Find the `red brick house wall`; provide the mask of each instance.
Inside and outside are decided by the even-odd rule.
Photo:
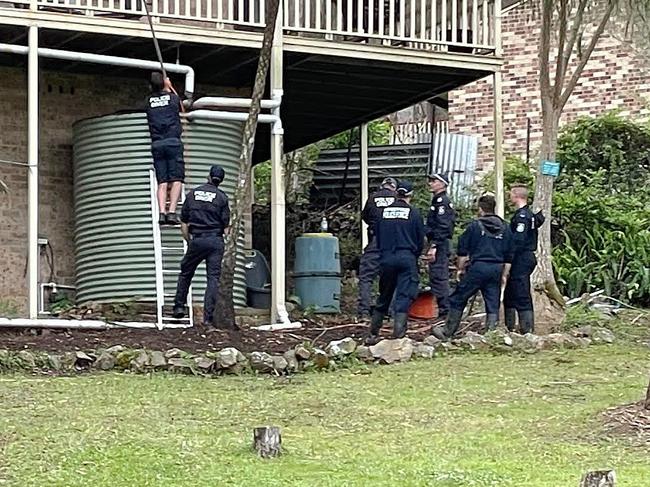
[[[539,100],[537,51],[540,28],[540,20],[528,4],[521,4],[505,12],[503,16],[503,42],[505,63],[503,71],[504,153],[525,156],[527,141],[527,119],[531,118],[531,156],[535,155],[541,136],[541,105]],[[624,116],[646,119],[650,116],[650,71],[627,44],[607,34],[601,39],[564,111],[561,123],[565,124],[581,116],[596,115],[616,109]],[[479,136],[478,169],[487,170],[493,166],[493,108],[492,77],[449,93],[449,109],[450,131],[470,133]]]

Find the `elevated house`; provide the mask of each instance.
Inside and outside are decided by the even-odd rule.
[[[0,119],[0,167],[9,193],[1,197],[0,260],[5,265],[0,278],[0,297],[18,303],[27,324],[34,325],[39,317],[39,286],[50,281],[53,260],[58,284],[78,286],[81,265],[74,251],[75,231],[76,171],[73,161],[73,125],[83,119],[138,107],[147,93],[148,72],[157,67],[151,33],[141,0],[15,0],[0,3],[0,88],[4,109]],[[501,0],[283,0],[276,30],[268,98],[273,117],[280,117],[282,126],[261,125],[257,138],[255,161],[273,160],[272,318],[280,319],[284,312],[284,219],[281,151],[295,149],[486,77],[493,75],[496,121],[500,114]],[[195,99],[203,95],[234,97],[245,110],[257,62],[267,6],[264,0],[154,0],[149,4],[164,61],[177,87]],[[118,203],[123,178],[114,180],[115,197],[105,196],[106,208]],[[122,232],[119,221],[111,221],[112,233]],[[242,112],[228,102],[222,111]],[[141,275],[154,272],[153,266],[137,270]],[[496,160],[500,159],[500,146],[496,144]],[[228,120],[241,120],[240,115],[231,115]],[[102,260],[101,251],[93,257]]]

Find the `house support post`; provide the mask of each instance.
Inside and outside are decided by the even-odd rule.
[[[38,27],[33,25],[28,28],[28,73],[27,77],[28,109],[28,222],[27,234],[28,238],[28,265],[27,274],[28,296],[28,319],[36,319],[38,315],[38,283],[39,275],[38,262],[39,258],[38,243],[38,191],[39,125],[39,75],[38,42]]]

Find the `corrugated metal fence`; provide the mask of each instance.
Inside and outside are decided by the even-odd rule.
[[[435,171],[448,172],[453,182],[449,190],[455,202],[467,202],[471,196],[470,189],[474,182],[477,150],[477,138],[472,136],[446,133],[436,133],[433,148],[429,142],[416,144],[377,146],[369,147],[369,189],[376,188],[384,177],[408,178],[414,180]],[[360,155],[358,147],[353,147],[348,165],[347,161],[348,149],[335,149],[322,151],[314,171],[312,194],[312,199],[327,206],[339,202],[346,202],[358,197],[360,189]]]

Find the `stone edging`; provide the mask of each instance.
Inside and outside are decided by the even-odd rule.
[[[306,344],[299,345],[281,355],[271,355],[265,352],[254,352],[245,355],[235,348],[228,347],[216,352],[207,352],[200,355],[190,354],[176,348],[165,351],[156,351],[128,349],[120,345],[88,352],[47,353],[26,350],[16,351],[0,350],[0,373],[21,371],[67,373],[94,370],[108,371],[112,370],[142,373],[153,371],[162,371],[209,376],[216,376],[224,374],[267,373],[281,375],[313,370],[323,370],[349,366],[356,363],[377,363],[388,364],[408,361],[413,358],[432,359],[438,354],[471,351],[493,353],[534,353],[545,350],[583,348],[595,344],[614,343],[615,337],[609,329],[587,326],[574,330],[569,334],[557,333],[545,336],[515,334],[499,331],[489,332],[484,336],[469,331],[463,338],[449,342],[442,342],[431,336],[419,343],[408,338],[381,341],[372,347],[358,345],[355,339],[349,338],[330,342],[324,349],[312,347]]]

